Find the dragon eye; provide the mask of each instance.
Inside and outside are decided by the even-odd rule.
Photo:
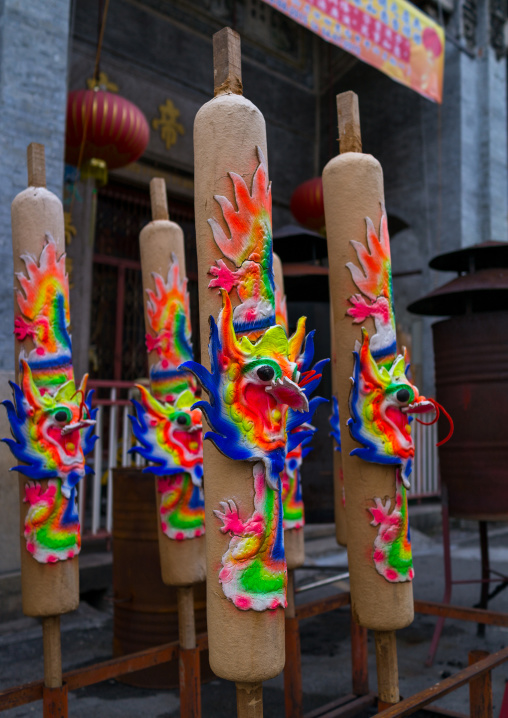
[[[60,409],[54,415],[55,420],[60,423],[64,423],[68,421],[69,420],[69,416],[67,411]]]
[[[396,396],[397,400],[401,403],[404,403],[408,401],[410,397],[410,394],[409,390],[404,388],[405,389],[401,389],[396,392]]]
[[[258,377],[262,381],[271,381],[275,374],[274,368],[268,365],[264,365],[259,367],[256,372]]]
[[[176,419],[177,423],[182,426],[186,426],[190,425],[190,416],[189,416],[185,414],[179,414]]]

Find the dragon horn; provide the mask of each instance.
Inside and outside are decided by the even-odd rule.
[[[20,362],[21,366],[21,384],[24,396],[32,407],[39,409],[44,405],[43,399],[36,384],[35,383],[31,369],[28,363],[23,358]]]
[[[295,362],[301,352],[302,345],[305,337],[305,333],[306,317],[300,317],[294,334],[288,339],[288,357],[290,361]]]
[[[82,391],[82,396],[85,397],[88,378],[88,373],[87,373],[83,375],[78,391]]]
[[[233,310],[229,294],[223,289],[219,289],[222,297],[223,306],[218,318],[218,324],[224,352],[228,356],[237,356],[241,353],[240,346],[237,340],[233,324]]]

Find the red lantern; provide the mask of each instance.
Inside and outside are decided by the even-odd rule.
[[[291,197],[290,208],[292,213],[297,221],[305,227],[312,230],[322,232],[325,227],[325,223],[323,193],[322,181],[321,177],[316,177],[300,184],[296,189]]]
[[[145,150],[149,140],[149,125],[141,110],[129,101],[115,94],[100,90],[80,90],[69,93],[67,108],[66,163],[77,166],[81,158],[81,165],[93,158],[105,161],[109,170],[125,166],[139,158]],[[85,138],[82,158],[80,154],[83,137]]]

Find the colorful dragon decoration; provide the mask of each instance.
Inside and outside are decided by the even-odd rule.
[[[177,256],[173,252],[166,282],[158,273],[152,273],[156,291],[147,290],[147,314],[150,331],[146,333],[146,346],[148,352],[156,351],[159,360],[150,367],[150,384],[153,397],[162,402],[174,402],[179,394],[190,388],[195,389],[192,376],[179,370],[179,365],[193,357],[190,315],[190,300],[187,288],[188,279],[180,277],[180,268]]]
[[[4,400],[13,438],[3,439],[17,460],[24,463],[12,468],[32,480],[25,485],[25,501],[29,506],[25,520],[24,532],[27,549],[38,562],[50,563],[71,558],[79,553],[81,544],[79,519],[76,509],[76,485],[91,469],[85,462],[85,457],[92,449],[97,438],[94,433],[96,409],[91,408],[92,391],[86,396],[87,375],[83,379],[80,387],[76,390],[72,366],[68,279],[65,269],[65,253],[58,258],[55,240],[48,233],[39,260],[31,255],[22,255],[28,274],[16,274],[22,289],[17,291],[16,298],[20,313],[15,319],[14,332],[19,343],[28,340],[35,346],[28,354],[24,348],[20,353],[20,385],[11,382],[14,402]],[[37,483],[47,479],[47,484]]]
[[[283,523],[280,475],[284,468],[286,454],[312,435],[307,431],[295,430],[309,420],[320,399],[316,397],[309,402],[308,395],[319,382],[320,376],[312,371],[305,378],[305,386],[301,385],[297,362],[304,338],[305,320],[301,319],[294,334],[289,339],[281,326],[271,326],[254,343],[247,337],[237,338],[233,324],[233,312],[229,294],[221,289],[223,307],[216,324],[212,316],[209,348],[211,372],[196,362],[186,362],[182,367],[194,372],[209,397],[209,401],[200,401],[194,406],[201,409],[212,429],[206,435],[224,455],[232,459],[254,461],[254,514],[243,521],[239,509],[231,498],[213,512],[222,522],[221,531],[232,536],[229,546],[222,559],[222,568],[219,577],[225,595],[240,609],[261,611],[286,605],[287,576],[283,539]]]
[[[158,273],[153,273],[155,291],[147,290],[147,313],[150,331],[146,335],[147,352],[157,351],[158,360],[150,368],[151,392],[139,384],[140,401],[133,401],[137,416],[130,416],[134,435],[139,444],[132,450],[153,464],[144,470],[157,476],[157,489],[160,496],[160,515],[161,529],[168,538],[177,540],[192,539],[205,533],[203,494],[202,490],[203,464],[201,411],[192,408],[196,400],[197,385],[192,373],[178,369],[182,363],[192,358],[189,296],[187,290],[187,279],[182,280],[177,257],[173,253],[166,282]]]
[[[351,437],[361,445],[350,453],[366,461],[397,466],[395,505],[390,513],[391,501],[374,498],[375,507],[371,508],[372,526],[380,526],[374,546],[373,558],[377,571],[392,583],[411,580],[414,576],[408,523],[406,490],[409,486],[414,450],[409,415],[436,411],[436,403],[421,396],[407,375],[406,354],[397,355],[392,285],[390,249],[386,212],[382,207],[379,237],[371,220],[366,218],[367,248],[360,242],[352,241],[360,267],[350,261],[347,265],[359,293],[350,296],[348,314],[357,324],[370,317],[374,321],[375,333],[371,340],[366,330],[362,328],[362,343],[354,350],[354,365],[349,405],[351,417],[348,421]]]

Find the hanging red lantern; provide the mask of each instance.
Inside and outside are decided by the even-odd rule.
[[[325,223],[323,193],[322,181],[321,177],[315,177],[300,184],[293,193],[290,203],[290,208],[293,215],[298,222],[305,227],[314,231],[323,232],[325,227]]]
[[[101,90],[79,90],[69,93],[67,106],[66,163],[76,166],[82,165],[92,158],[105,161],[109,170],[122,167],[138,159],[143,153],[149,141],[149,125],[142,111],[132,103],[116,94]]]

